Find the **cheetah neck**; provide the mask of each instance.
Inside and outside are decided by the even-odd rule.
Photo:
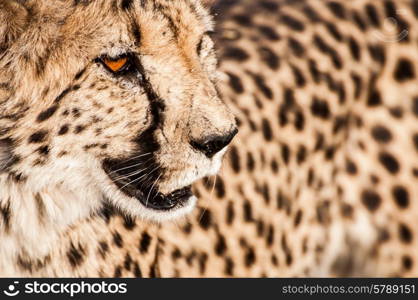
[[[44,187],[37,190],[30,181],[18,180],[9,174],[0,174],[0,180],[0,268],[3,274],[7,273],[7,268],[13,268],[23,257],[38,260],[47,256],[52,251],[57,248],[60,238],[64,236],[70,227],[78,221],[89,217],[102,204],[84,200],[90,195],[88,190],[73,191],[60,185]],[[13,274],[15,270],[9,270]]]

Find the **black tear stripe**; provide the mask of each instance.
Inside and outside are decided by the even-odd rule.
[[[147,129],[136,137],[133,141],[137,145],[139,150],[130,157],[124,159],[110,160],[104,160],[103,165],[104,169],[118,170],[117,177],[126,176],[127,180],[115,181],[115,182],[123,192],[130,196],[129,190],[131,187],[126,183],[134,182],[135,187],[143,192],[145,197],[156,193],[151,188],[157,179],[162,179],[164,169],[159,164],[154,154],[160,149],[160,145],[157,140],[154,132],[163,126],[164,120],[163,113],[165,109],[163,101],[157,94],[153,88],[151,83],[146,76],[146,72],[140,60],[137,56],[133,56],[132,59],[135,66],[136,79],[139,86],[143,88],[150,104],[151,123]],[[134,172],[145,168],[145,172]],[[144,153],[150,153],[152,154],[142,156]],[[133,175],[131,173],[139,173]],[[147,177],[143,175],[148,174]]]

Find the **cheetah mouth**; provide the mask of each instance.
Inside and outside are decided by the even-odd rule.
[[[120,173],[114,171],[110,164],[103,163],[104,169],[106,173],[111,180],[117,187],[122,192],[129,197],[137,199],[142,205],[149,209],[160,211],[170,211],[185,206],[188,201],[193,197],[191,186],[186,186],[179,189],[175,190],[168,194],[163,194],[153,187],[146,187],[145,183],[141,181],[137,182],[128,177],[124,176]]]

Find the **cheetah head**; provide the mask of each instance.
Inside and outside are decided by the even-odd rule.
[[[234,117],[218,96],[216,88],[216,60],[211,38],[212,22],[203,6],[196,0],[160,1],[118,0],[114,1],[80,0],[41,1],[37,0],[0,1],[0,12],[11,21],[0,25],[0,113],[0,173],[8,180],[33,191],[66,190],[64,203],[55,203],[57,207],[64,206],[73,199],[82,199],[86,209],[93,210],[109,204],[130,215],[156,220],[172,219],[188,213],[196,202],[189,185],[202,177],[215,174],[220,168],[222,157],[228,144],[237,132]]]

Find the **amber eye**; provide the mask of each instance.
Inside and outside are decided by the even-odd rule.
[[[126,57],[120,57],[115,59],[107,57],[102,58],[102,60],[103,64],[113,72],[116,73],[121,71],[124,70],[127,65],[128,65],[129,61],[128,57],[124,56]]]

